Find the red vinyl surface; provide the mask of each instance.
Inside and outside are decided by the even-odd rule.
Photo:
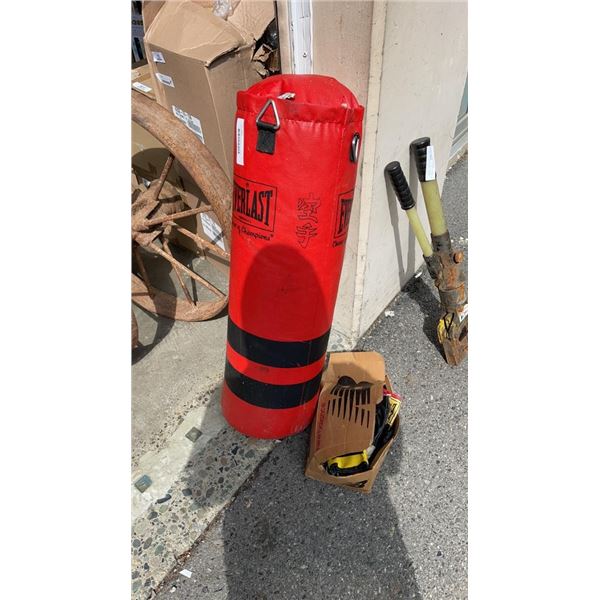
[[[306,397],[313,388],[323,365],[328,333],[332,322],[350,217],[358,162],[351,161],[351,141],[357,133],[362,139],[363,109],[350,91],[333,78],[314,75],[282,75],[270,77],[238,93],[234,147],[234,192],[232,204],[232,233],[229,302],[228,368],[222,400],[223,412],[229,423],[247,435],[259,437],[281,437],[298,432],[309,424],[314,412],[316,396]],[[272,154],[257,150],[257,117],[270,98],[274,102],[280,121]],[[264,122],[275,123],[274,107],[269,106],[262,118]],[[281,94],[294,94],[294,99],[280,99]],[[281,385],[282,403],[277,403],[278,389]],[[298,406],[291,407],[297,394]]]

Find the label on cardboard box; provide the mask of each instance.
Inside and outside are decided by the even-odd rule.
[[[157,72],[156,75],[157,79],[164,85],[166,85],[174,88],[175,87],[173,81],[173,80],[170,76],[162,74]]]
[[[200,120],[182,109],[172,104],[172,110],[174,115],[180,120],[199,138],[202,143],[206,143],[205,142],[202,129]]]
[[[132,87],[142,92],[147,93],[151,92],[152,88],[143,84],[139,82],[132,82]]]
[[[221,228],[218,223],[213,220],[210,216],[205,213],[201,213],[201,220],[204,232],[210,239],[211,243],[215,244],[224,250],[225,248],[223,232]]]
[[[157,51],[152,51],[152,57],[154,62],[157,63],[165,63],[165,61],[164,57],[162,53]]]

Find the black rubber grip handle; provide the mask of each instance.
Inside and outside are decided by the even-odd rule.
[[[399,201],[400,205],[403,210],[408,210],[415,206],[415,202],[404,174],[398,161],[392,161],[385,167],[385,171],[388,175]]]
[[[419,180],[422,182],[426,181],[425,177],[426,175],[427,153],[427,147],[431,145],[430,138],[428,137],[423,137],[415,140],[410,144],[410,151],[413,156],[418,174]]]

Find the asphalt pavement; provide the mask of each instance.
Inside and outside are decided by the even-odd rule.
[[[231,505],[221,513],[157,593],[160,600],[193,599],[235,600],[358,599],[439,600],[467,598],[467,360],[458,367],[447,366],[435,338],[439,307],[437,293],[426,271],[411,280],[386,309],[389,316],[382,315],[359,342],[358,350],[376,350],[383,354],[389,378],[404,400],[401,410],[401,430],[388,455],[370,496],[312,481],[303,476],[308,443],[308,432],[280,441],[240,490]],[[467,199],[467,160],[465,156],[448,172],[443,197],[448,225],[455,247],[463,250],[468,260]]]

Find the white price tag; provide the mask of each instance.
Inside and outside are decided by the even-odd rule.
[[[201,220],[203,228],[205,233],[209,238],[212,243],[215,244],[224,250],[225,248],[223,232],[219,224],[215,222],[212,218],[205,213],[201,213]]]
[[[139,82],[133,82],[132,87],[136,89],[145,93],[148,93],[152,91],[152,88],[143,84]]]
[[[244,166],[244,118],[237,118],[236,123],[236,164]]]
[[[425,180],[428,181],[434,180],[436,175],[435,163],[434,150],[432,145],[428,145],[427,150],[426,165]]]

